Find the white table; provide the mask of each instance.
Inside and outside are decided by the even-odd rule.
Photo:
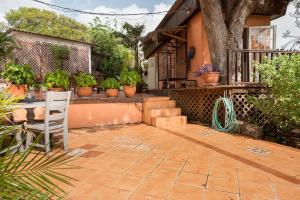
[[[30,109],[41,108],[46,106],[46,102],[44,100],[43,102],[39,102],[27,103],[18,103],[14,105],[13,104],[13,109],[19,109],[17,108],[24,109]]]

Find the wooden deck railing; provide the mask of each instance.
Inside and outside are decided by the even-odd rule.
[[[262,63],[262,62],[265,57],[272,58],[279,55],[289,55],[297,53],[295,54],[300,54],[300,51],[294,51],[272,50],[252,50],[236,49],[234,50],[229,50],[228,56],[228,60],[227,79],[229,85],[233,84],[252,83],[259,83],[261,82],[261,78],[260,74],[256,68],[254,62],[257,62]]]

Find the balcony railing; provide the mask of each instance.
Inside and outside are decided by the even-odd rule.
[[[237,49],[233,50],[229,50],[228,56],[228,60],[227,79],[229,85],[234,84],[258,83],[262,82],[261,81],[261,76],[259,72],[256,68],[254,62],[262,63],[263,59],[266,57],[271,59],[276,56],[283,55],[300,54],[300,51],[294,51],[272,50],[252,50]]]

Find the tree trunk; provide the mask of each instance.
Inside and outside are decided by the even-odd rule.
[[[138,56],[139,52],[138,49],[138,45],[139,44],[135,45],[134,52],[135,50],[135,68],[138,69],[139,67],[139,54]]]
[[[223,84],[226,80],[227,70],[227,53],[226,49],[227,45],[226,46],[228,36],[228,32],[226,27],[222,13],[222,9],[221,5],[220,0],[200,0],[200,3],[205,26],[206,32],[208,36],[208,41],[210,53],[211,54],[212,64],[219,66],[221,73],[221,80]]]
[[[210,53],[211,54],[212,64],[219,66],[221,73],[221,83],[224,84],[227,82],[227,79],[231,78],[230,74],[227,70],[231,71],[231,63],[228,63],[228,51],[232,49],[237,49],[242,48],[243,36],[244,27],[248,16],[252,13],[255,6],[261,0],[235,0],[228,3],[226,17],[222,14],[223,12],[220,0],[200,0],[201,9],[204,20],[205,28],[208,35],[208,41]]]

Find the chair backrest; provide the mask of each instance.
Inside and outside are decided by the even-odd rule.
[[[70,100],[71,92],[69,91],[67,92],[47,92],[46,96],[46,100],[45,121],[45,130],[49,132],[54,132],[63,130],[65,128],[69,128],[67,127],[68,123],[67,124],[68,116],[68,107]]]

